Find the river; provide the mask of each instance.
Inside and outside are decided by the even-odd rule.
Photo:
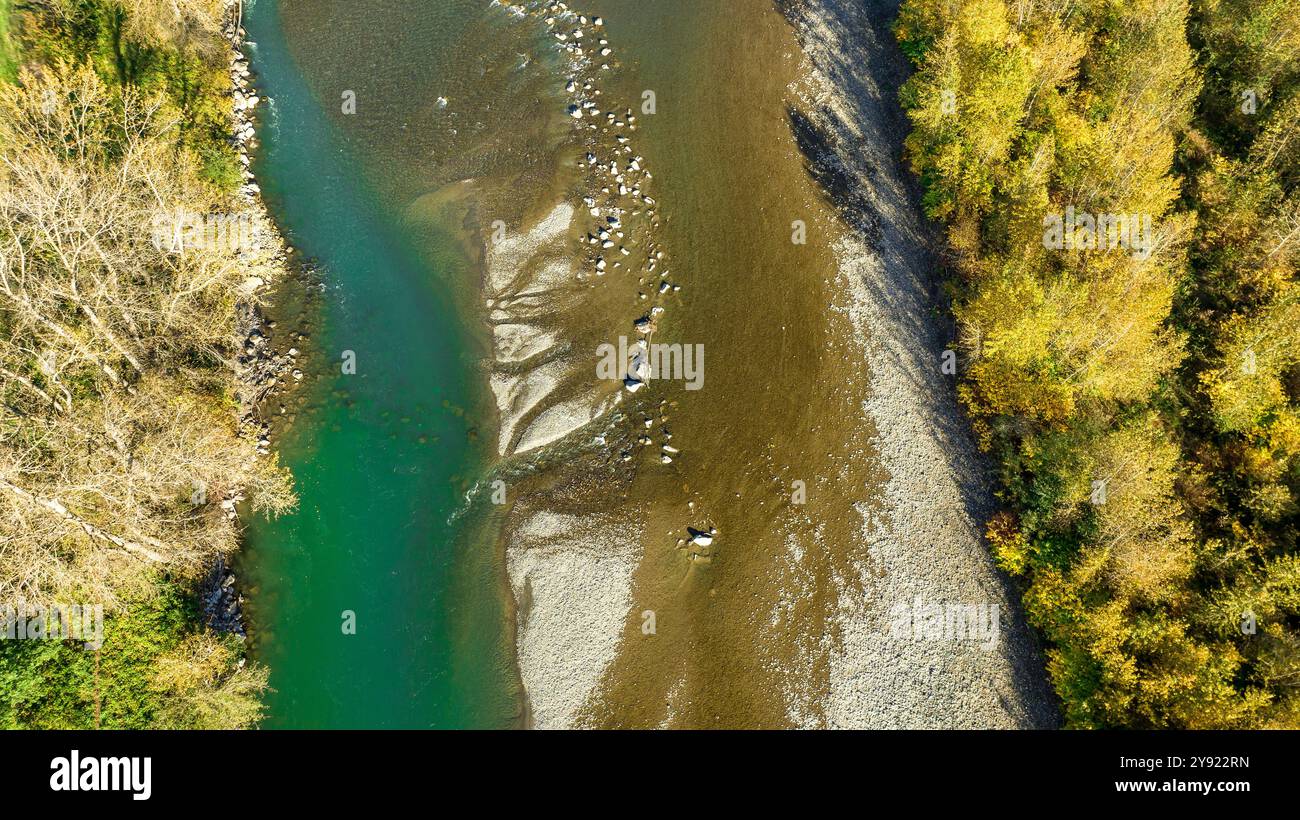
[[[296,248],[315,262],[322,289],[288,287],[278,296],[279,334],[307,331],[305,375],[275,445],[295,476],[302,507],[293,516],[252,525],[243,561],[255,655],[272,669],[268,726],[1037,726],[1047,719],[1039,662],[1017,615],[995,648],[935,646],[891,636],[888,613],[928,601],[974,601],[1011,614],[1015,608],[980,539],[989,487],[939,362],[946,334],[933,293],[936,262],[900,145],[906,129],[894,97],[906,69],[889,33],[890,1],[590,0],[575,14],[480,0],[257,0],[246,15],[254,66],[272,102],[264,112],[256,171],[271,210]],[[702,351],[698,381],[660,379],[632,392],[592,368],[601,345],[640,335]],[[345,351],[355,352],[356,374],[342,372]]]
[[[426,221],[416,232],[402,218],[409,201],[391,183],[406,167],[376,162],[355,134],[342,125],[342,89],[325,100],[320,87],[305,79],[277,0],[261,0],[245,6],[245,23],[259,87],[272,101],[261,111],[261,147],[254,167],[264,198],[297,254],[313,263],[320,292],[290,283],[278,297],[276,342],[303,350],[305,377],[277,430],[276,451],[293,473],[301,505],[295,513],[274,521],[254,520],[238,569],[245,584],[255,657],[271,668],[267,727],[489,727],[513,725],[518,719],[518,696],[498,560],[476,535],[490,524],[481,512],[456,515],[485,464],[478,433],[489,424],[475,371],[474,335],[460,318],[454,288],[469,266],[454,227]],[[368,94],[364,77],[358,77],[360,122],[403,117],[403,103],[429,102],[396,94],[385,101]],[[349,47],[347,26],[335,21],[341,58],[356,59],[367,51]],[[454,40],[439,18],[425,24]]]

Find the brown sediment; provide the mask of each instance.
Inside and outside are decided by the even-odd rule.
[[[791,669],[803,679],[797,699],[815,711],[828,677],[829,659],[815,647],[837,603],[835,578],[857,585],[851,547],[854,507],[878,480],[870,459],[861,458],[872,430],[862,421],[836,426],[825,420],[860,417],[836,364],[848,357],[827,349],[852,333],[829,333],[831,282],[818,271],[834,270],[834,257],[823,242],[798,247],[790,241],[790,221],[802,217],[811,235],[824,234],[834,217],[805,176],[783,115],[785,87],[797,74],[793,37],[779,18],[758,7],[717,11],[734,36],[728,47],[680,49],[709,61],[662,76],[619,82],[627,97],[634,81],[658,89],[660,104],[673,112],[645,118],[645,155],[660,174],[657,198],[665,204],[664,243],[686,289],[662,322],[664,337],[703,343],[708,354],[705,389],[695,393],[674,382],[654,382],[627,415],[636,429],[647,416],[656,435],[666,423],[682,452],[667,466],[639,452],[627,500],[605,496],[603,508],[621,509],[643,521],[642,560],[633,577],[632,605],[624,620],[618,654],[578,721],[597,726],[777,726],[793,724]],[[810,587],[784,608],[789,539],[803,533],[835,546],[819,551],[808,545]],[[724,76],[729,94],[713,97],[673,86]],[[662,21],[638,26],[674,37],[688,16],[661,9]],[[717,541],[703,549],[686,543],[689,528],[717,527]],[[670,154],[687,145],[696,149],[671,159],[677,174],[665,175],[655,147]],[[807,482],[809,505],[791,504],[794,480]],[[750,63],[755,53],[782,55],[755,73]],[[655,635],[642,633],[644,611],[655,612]],[[784,214],[763,213],[770,201],[782,202]],[[630,13],[621,7],[608,25],[616,27]],[[675,214],[704,213],[674,227]],[[659,410],[661,400],[673,411],[665,423]]]
[[[640,554],[615,655],[579,712],[565,712],[569,724],[597,726],[1047,726],[1054,720],[1037,656],[1005,586],[984,549],[979,529],[989,490],[947,382],[937,374],[944,329],[935,322],[933,243],[901,160],[902,123],[893,96],[904,72],[893,42],[879,40],[890,7],[855,12],[849,2],[684,4],[661,3],[640,7],[590,0],[587,13],[611,13],[609,29],[652,32],[656,42],[623,51],[634,67],[616,81],[625,98],[641,87],[656,89],[662,113],[646,119],[639,147],[657,173],[657,199],[664,204],[662,242],[687,288],[660,324],[669,338],[706,345],[708,383],[697,393],[671,381],[655,382],[624,407],[627,422],[661,427],[660,407],[671,408],[671,429],[683,452],[668,465],[637,451],[628,483],[617,494],[582,476],[586,461],[561,468],[569,477],[531,495],[540,510],[612,513],[626,521],[620,544],[636,534]],[[997,649],[903,639],[890,633],[889,612],[915,595],[937,603],[986,602],[1010,622]],[[533,686],[551,687],[561,679],[533,669]],[[808,244],[792,242],[793,220],[804,222]],[[690,537],[691,528],[717,531],[707,546]],[[655,632],[642,631],[645,612],[654,612]]]
[[[527,118],[527,155],[503,162],[494,143],[450,140],[454,155],[427,176],[402,181],[425,200],[407,212],[414,220],[463,197],[464,223],[482,250],[482,323],[524,323],[557,341],[523,357],[485,355],[484,373],[504,388],[555,361],[557,377],[488,411],[519,415],[494,448],[513,503],[500,517],[500,574],[520,663],[521,722],[538,726],[848,726],[1041,725],[1048,721],[1033,676],[1037,662],[1017,622],[1002,653],[890,640],[889,607],[915,593],[960,603],[968,595],[1012,607],[980,541],[981,502],[988,494],[947,382],[935,375],[944,332],[934,324],[932,244],[899,154],[904,125],[892,97],[902,73],[896,49],[877,35],[891,9],[852,12],[852,3],[737,0],[721,3],[584,0],[581,14],[601,15],[619,62],[601,73],[599,111],[637,109],[643,88],[656,91],[659,113],[638,117],[633,149],[653,172],[654,212],[623,267],[595,276],[586,197],[610,184],[584,157],[619,144],[587,118],[564,118],[566,100],[543,94]],[[658,303],[654,340],[705,345],[705,384],[697,392],[672,379],[652,381],[633,393],[594,378],[596,344],[638,335],[631,323]],[[500,218],[514,235],[528,234],[563,198],[578,208],[568,226],[492,269],[491,224]],[[618,396],[619,405],[573,423],[567,437],[537,448],[525,436],[542,415],[569,400],[594,406]],[[562,17],[570,33],[578,11],[536,1],[503,9],[548,34],[562,61],[572,54],[545,17]],[[652,248],[682,291],[646,293]],[[556,259],[570,263],[568,286],[536,286]],[[376,152],[419,154],[418,127]],[[807,244],[792,241],[796,219],[806,227]],[[396,128],[379,128],[361,138],[391,137]],[[642,630],[646,611],[655,613],[653,635]]]

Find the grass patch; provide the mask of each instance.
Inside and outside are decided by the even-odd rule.
[[[18,52],[11,34],[13,11],[12,0],[0,0],[0,80],[10,82],[17,77],[18,59]]]

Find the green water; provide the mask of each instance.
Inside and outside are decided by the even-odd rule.
[[[285,410],[291,421],[278,436],[274,446],[294,476],[301,506],[292,516],[252,523],[240,566],[255,657],[271,669],[268,727],[492,727],[517,723],[518,701],[500,564],[492,543],[492,521],[483,509],[456,516],[466,488],[481,476],[485,462],[477,434],[486,421],[475,369],[479,354],[456,284],[473,281],[454,226],[426,219],[415,232],[403,221],[411,194],[395,195],[408,174],[401,167],[381,166],[337,120],[338,106],[312,85],[286,36],[285,13],[274,0],[246,3],[244,19],[259,87],[274,100],[261,111],[261,147],[254,168],[268,205],[292,246],[317,263],[321,291],[305,301],[288,290],[280,301],[274,342],[283,351],[293,330],[305,330],[304,382]],[[412,96],[394,98],[419,108],[430,102],[411,88]],[[356,374],[342,372],[344,351],[355,352]],[[353,57],[360,55],[343,37],[338,42]],[[438,42],[424,41],[419,49],[437,52]],[[355,634],[345,633],[350,612],[355,618]],[[361,110],[375,101],[362,95]]]
[[[543,29],[483,0],[258,0],[246,20],[261,84],[274,99],[257,170],[269,203],[295,245],[321,262],[320,322],[303,348],[316,352],[321,376],[307,381],[305,405],[277,447],[296,477],[303,508],[295,516],[255,527],[246,557],[257,656],[272,669],[271,726],[517,726],[519,707],[504,570],[490,504],[447,524],[465,488],[492,468],[494,409],[484,396],[487,318],[476,255],[484,227],[499,218],[511,227],[528,223],[574,192],[577,146],[564,110],[565,71]],[[786,232],[792,215],[815,221],[816,198],[790,137],[782,94],[793,72],[792,35],[766,0],[728,5],[593,0],[587,12],[608,15],[610,37],[627,63],[607,78],[610,104],[656,90],[663,113],[646,117],[635,142],[656,173],[656,195],[669,202],[663,240],[687,289],[669,308],[667,324],[710,346],[710,390],[686,397],[672,424],[689,447],[679,467],[642,472],[634,498],[655,499],[654,530],[666,532],[694,518],[687,501],[707,502],[709,519],[757,544],[763,523],[726,515],[737,488],[754,485],[747,458],[727,467],[745,429],[755,433],[742,443],[755,453],[783,437],[813,392],[824,292],[783,288],[787,271],[832,264],[796,256]],[[759,659],[722,668],[716,658],[746,658],[726,627],[698,646],[674,641],[665,627],[662,656],[629,655],[612,670],[610,713],[626,717],[628,704],[663,704],[685,657],[701,670],[702,679],[758,680]],[[788,413],[777,414],[743,361],[780,327],[791,360]],[[564,319],[566,337],[588,320],[606,335],[641,312],[630,276],[621,292],[609,278],[589,294],[586,309]],[[710,624],[724,624],[753,591],[722,586]],[[782,70],[748,73],[738,69],[754,51],[785,55]],[[676,564],[657,577],[654,563],[637,578],[640,589],[678,588]],[[357,351],[358,375],[339,375],[338,356],[345,348]],[[738,553],[730,579],[762,575]],[[357,611],[358,635],[340,634],[344,609]],[[752,712],[756,695],[732,697],[737,714]],[[742,284],[753,302],[737,312],[731,296]],[[672,616],[676,601],[665,592],[654,604]],[[618,509],[623,501],[611,495],[593,508]],[[689,599],[673,623],[691,623]],[[707,76],[728,77],[725,84],[700,83]],[[351,114],[340,102],[355,97]]]

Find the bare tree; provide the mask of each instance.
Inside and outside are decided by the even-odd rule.
[[[158,569],[189,576],[237,545],[237,527],[222,502],[245,494],[255,506],[277,514],[294,503],[287,476],[271,459],[257,458],[254,439],[240,436],[230,397],[238,386],[231,353],[237,343],[234,303],[248,294],[240,286],[249,276],[271,281],[279,268],[271,252],[190,235],[180,245],[158,241],[159,227],[186,213],[198,224],[232,206],[200,182],[195,162],[176,145],[159,101],[109,92],[90,68],[49,70],[0,91],[0,599],[19,594],[35,601],[72,593],[111,602],[127,588],[143,584]]]

